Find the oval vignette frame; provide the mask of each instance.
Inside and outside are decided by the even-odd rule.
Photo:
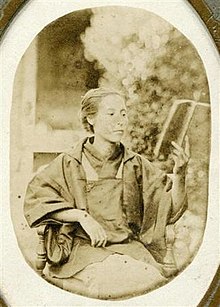
[[[215,281],[213,287],[212,285],[210,289],[203,298],[200,304],[206,304],[211,303],[211,300],[213,300],[213,297],[216,297],[216,299],[218,295],[216,289],[218,282],[218,278],[219,277],[215,277]],[[31,5],[31,3],[32,1],[15,1],[14,0],[14,4],[16,2],[18,6],[18,2],[23,3],[22,6],[27,3]],[[13,6],[11,10],[12,12],[14,8],[16,13],[17,12],[19,11],[16,11],[16,3],[15,6]],[[11,26],[13,29],[13,24],[11,24],[8,29],[9,33]],[[5,34],[5,38],[7,41],[7,31]],[[204,6],[204,3],[201,3],[201,6]],[[10,23],[10,18],[8,22],[8,26]],[[13,1],[9,1],[7,2],[12,2],[8,4],[11,4]],[[110,5],[110,1],[109,0],[108,5]],[[150,1],[145,1],[146,3]],[[214,45],[212,47],[214,50]],[[92,4],[92,1],[89,2]],[[121,1],[122,3],[123,6],[123,1]],[[21,14],[22,16],[22,12],[21,10]],[[4,37],[3,35],[3,39],[4,41]],[[12,15],[11,15],[11,16],[15,17]],[[19,15],[15,16],[18,17],[18,16]],[[25,11],[25,6],[24,9]],[[201,26],[202,28],[202,23]],[[213,140],[213,135],[212,138]],[[214,301],[212,302],[213,303],[214,303]],[[143,0],[142,2],[144,2]],[[173,2],[175,2],[174,0]],[[30,2],[28,3],[26,2]],[[155,13],[157,13],[156,11]],[[195,47],[197,47],[196,45]],[[216,275],[217,276],[217,272]],[[10,289],[9,292],[10,293]],[[10,294],[9,295],[10,298]],[[106,4],[107,6],[107,3]],[[195,6],[195,3],[194,4]],[[83,7],[82,8],[83,10]],[[16,19],[15,20],[16,22]],[[210,42],[211,44],[211,41]],[[207,74],[208,76],[208,73]],[[212,99],[211,100],[212,102]],[[218,141],[217,142],[218,144]],[[3,238],[4,240],[4,237]]]

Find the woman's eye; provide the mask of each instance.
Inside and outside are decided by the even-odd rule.
[[[108,115],[113,116],[115,114],[112,112],[110,113],[108,113]]]

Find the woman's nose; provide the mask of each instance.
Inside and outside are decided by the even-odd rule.
[[[123,118],[119,118],[119,120],[118,118],[116,124],[120,127],[122,127],[124,124],[124,119]]]
[[[122,126],[125,124],[126,120],[126,119],[123,115],[119,115],[116,119],[116,121],[117,125]]]

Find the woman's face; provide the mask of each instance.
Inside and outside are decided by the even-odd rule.
[[[126,107],[123,98],[116,94],[112,94],[102,98],[102,100],[99,104],[99,108],[98,113],[93,117],[92,121],[95,137],[96,137],[102,140],[107,141],[111,143],[115,143],[120,142],[123,135],[126,129],[128,121]]]

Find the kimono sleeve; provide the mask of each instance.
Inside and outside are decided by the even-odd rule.
[[[62,154],[53,161],[41,172],[34,177],[29,184],[27,188],[24,205],[24,214],[27,221],[30,226],[33,227],[43,220],[49,214],[58,210],[69,209],[74,208],[75,204],[74,199],[69,190],[68,183],[66,179],[66,175],[67,167],[65,161],[65,156],[66,155]]]

